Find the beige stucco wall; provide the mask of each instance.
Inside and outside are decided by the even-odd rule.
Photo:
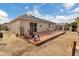
[[[31,21],[27,19],[28,20],[20,20],[20,26],[23,26],[24,28],[24,34],[26,34],[27,33],[28,35],[28,31],[30,28],[30,22],[35,23],[37,23],[37,32],[44,32],[49,30],[53,31],[51,30],[54,30],[54,26],[55,28],[54,24],[46,23],[43,22]],[[50,24],[50,28],[49,29],[49,24]]]
[[[11,24],[10,31],[16,34],[17,34],[17,31],[19,35],[20,33],[20,27],[24,27],[24,34],[28,34],[28,30],[30,29],[30,22],[37,23],[37,32],[44,32],[49,30],[53,31],[55,27],[55,24],[53,24],[43,22],[31,21],[27,19],[28,20],[19,20],[12,23]],[[49,24],[50,24],[50,28],[49,29]]]
[[[10,23],[9,27],[11,32],[15,33],[16,35],[17,33],[20,34],[20,28],[19,30],[20,24],[19,26],[20,23],[18,19],[17,21]]]
[[[48,30],[48,24],[40,22],[37,22],[37,31],[40,32],[44,32]]]
[[[54,25],[53,30],[57,29],[56,28],[56,24],[52,24]]]
[[[37,32],[42,32],[47,31],[48,27],[48,24],[46,23],[39,22],[35,21],[25,20],[20,20],[20,26],[23,26],[24,28],[24,34],[28,34],[28,30],[30,29],[30,22],[35,23],[37,23]],[[41,24],[41,28],[40,26]]]
[[[28,34],[28,31],[30,27],[29,24],[30,21],[24,20],[20,20],[20,27],[24,27],[24,34]]]
[[[50,24],[50,30],[53,31],[54,29],[54,24]]]

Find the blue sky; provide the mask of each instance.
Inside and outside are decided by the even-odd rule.
[[[1,4],[0,2],[0,23],[2,23],[10,21],[17,17],[17,16],[21,15],[25,13],[27,14],[31,14],[37,17],[51,21],[59,23],[65,23],[74,21],[75,18],[79,16],[79,4],[71,3],[48,3],[50,4],[44,3],[3,3]],[[6,21],[5,19],[6,17]],[[3,16],[5,17],[2,17]]]

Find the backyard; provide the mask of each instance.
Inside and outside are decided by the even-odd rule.
[[[52,56],[70,56],[72,54],[72,50],[71,50],[73,42],[74,41],[78,42],[77,43],[77,49],[79,45],[78,41],[79,43],[78,37],[78,33],[76,32],[67,32],[64,34],[56,38],[53,39],[55,40],[51,40],[40,46],[35,46],[29,43],[23,39],[19,37],[16,37],[15,34],[11,33],[7,31],[4,31],[4,36],[1,43],[0,50],[0,55],[4,56],[6,55],[13,56],[17,56],[15,55],[19,56],[21,55],[24,56],[30,55],[29,56],[33,55],[37,56],[36,55],[42,56],[46,55],[45,56],[47,55]]]

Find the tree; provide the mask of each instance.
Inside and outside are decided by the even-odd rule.
[[[76,20],[77,25],[79,26],[79,17],[77,17]]]
[[[0,26],[0,32],[1,30],[1,24]]]
[[[65,29],[68,30],[69,30],[70,26],[71,25],[67,23],[65,26]]]

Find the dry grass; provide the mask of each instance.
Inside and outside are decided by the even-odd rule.
[[[53,40],[49,41],[41,46],[37,47],[34,46],[26,42],[26,41],[19,37],[17,37],[13,34],[9,32],[5,32],[4,30],[4,37],[2,41],[3,44],[1,48],[0,46],[0,55],[4,56],[7,55],[12,56],[27,55],[43,55],[41,56],[45,55],[46,57],[46,55],[53,56],[51,55],[56,56],[64,56],[62,55],[66,56],[69,55],[67,56],[71,55],[71,49],[70,49],[72,46],[73,41],[77,41],[77,48],[79,46],[79,42],[77,33],[75,32],[68,32],[63,35],[62,35],[58,37]]]
[[[6,44],[4,45],[0,48],[0,55],[20,55],[24,52],[29,50],[33,48],[33,46],[32,45],[28,43],[24,40],[18,37],[17,37],[13,34],[8,32],[4,32],[4,37],[2,41],[2,43]]]

